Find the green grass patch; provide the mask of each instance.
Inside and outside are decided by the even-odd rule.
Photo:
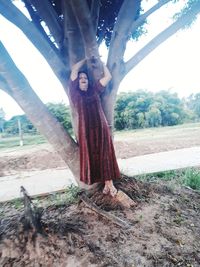
[[[162,180],[165,181],[170,181],[174,179],[178,174],[178,172],[173,170],[168,171],[160,172],[149,174],[138,175],[137,178],[138,179],[144,181],[150,182]]]
[[[137,178],[138,179],[144,181],[149,182],[170,181],[168,182],[172,181],[176,183],[177,184],[187,186],[195,190],[196,190],[200,191],[200,169],[190,168],[186,168],[188,169],[174,170],[167,171],[161,172],[159,172],[151,174],[138,175]]]
[[[195,168],[191,168],[189,169],[188,169],[183,173],[182,178],[182,184],[184,184],[184,185],[189,187],[195,190],[200,190],[200,170],[194,169]]]
[[[19,147],[20,145],[20,140],[18,136],[14,136],[16,137],[4,137],[0,138],[0,149],[11,148],[15,147]],[[31,145],[36,145],[40,144],[45,143],[47,142],[43,135],[24,135],[23,140],[24,146]]]
[[[65,205],[69,205],[75,203],[77,203],[79,199],[78,196],[79,191],[80,193],[80,188],[74,185],[70,185],[72,186],[67,187],[65,191],[61,192],[57,192],[48,194],[45,196],[37,196],[31,197],[31,199],[34,205],[38,208],[45,208],[50,207],[55,205],[58,206]],[[0,218],[3,218],[7,211],[15,212],[20,210],[24,212],[24,207],[23,198],[20,198],[12,200],[2,203],[0,203]]]
[[[23,206],[23,200],[21,199],[15,199],[11,201],[10,204],[13,208],[19,210],[17,209],[21,209]]]
[[[61,193],[56,193],[52,194],[47,197],[48,203],[49,205],[54,204],[58,205],[69,204],[76,203],[78,199],[77,197],[79,192],[80,192],[80,188],[74,185],[70,185],[70,186],[66,188],[65,192]]]

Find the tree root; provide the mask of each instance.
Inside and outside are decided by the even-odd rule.
[[[130,227],[129,223],[112,214],[101,209],[95,204],[91,202],[91,200],[87,197],[85,193],[83,193],[79,195],[80,200],[89,208],[97,213],[111,221],[113,223],[123,228],[128,229]]]
[[[26,230],[27,229],[33,229],[35,233],[43,233],[41,221],[41,212],[34,204],[31,199],[26,190],[22,185],[21,187],[21,191],[23,195],[24,211],[24,217],[21,218],[21,220]]]

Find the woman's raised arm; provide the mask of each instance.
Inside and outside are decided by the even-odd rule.
[[[73,65],[71,71],[70,78],[73,82],[78,76],[78,73],[80,69],[84,64],[86,61],[86,59],[81,59],[83,60],[79,61]]]
[[[101,85],[105,87],[112,78],[112,76],[109,70],[105,64],[103,62],[103,69],[104,75],[99,81]]]

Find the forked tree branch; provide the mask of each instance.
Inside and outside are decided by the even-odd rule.
[[[124,0],[124,1],[119,12],[117,20],[113,30],[113,32],[111,40],[108,58],[108,65],[112,71],[113,71],[116,66],[123,62],[123,58],[126,47],[126,43],[129,37],[132,24],[135,19],[136,16],[140,7],[141,0],[132,1],[128,0]]]
[[[91,14],[92,22],[95,33],[97,32],[98,23],[99,19],[100,5],[101,5],[100,0],[92,0],[91,7]]]
[[[123,59],[126,47],[127,40],[127,36],[128,38],[132,32],[133,34],[141,24],[142,25],[148,16],[149,16],[164,5],[173,0],[161,0],[146,12],[142,15],[141,14],[137,20],[132,19],[129,15],[131,19],[129,26],[128,27],[128,23],[127,26],[126,30],[123,30],[123,24],[119,21],[120,17],[117,22],[118,22],[119,25],[118,26],[116,22],[115,28],[116,32],[118,27],[118,34],[116,39],[114,40],[113,38],[113,43],[111,43],[111,46],[116,47],[120,53],[118,53],[118,58],[120,65],[118,69],[118,71],[120,74],[120,75],[116,75],[120,78],[118,79],[122,79],[124,70],[124,61]],[[115,64],[113,65],[111,61],[113,61],[112,57],[113,59],[112,53],[110,53],[109,58],[109,65],[112,69],[114,65],[116,68],[117,60],[115,57]],[[121,49],[118,49],[118,44],[120,44],[121,45]]]
[[[192,21],[197,14],[200,13],[200,2],[198,2],[192,6],[194,7],[185,14],[183,15],[173,23],[154,38],[137,53],[129,60],[125,63],[125,67],[123,75],[123,79],[127,73],[131,70],[149,54],[155,49],[162,43],[165,41],[179,30],[185,26],[188,22]]]
[[[48,62],[55,74],[61,82],[65,88],[66,86],[66,79],[69,75],[69,68],[64,65],[60,56],[51,48],[49,44],[42,35],[32,22],[27,19],[25,15],[21,12],[19,10],[14,4],[12,4],[11,0],[1,0],[0,3],[0,13],[7,19],[14,24],[19,28],[40,52]]]
[[[50,1],[46,0],[29,0],[33,5],[36,9],[41,19],[45,22],[49,29],[55,41],[59,48],[63,47],[62,46],[63,38],[63,33],[61,25],[59,21],[59,18],[57,14],[51,4]]]
[[[84,45],[85,50],[85,54],[87,58],[99,58],[98,46],[97,44],[96,37],[94,29],[92,22],[90,11],[86,0],[71,0],[71,2],[72,8],[78,24],[82,37]],[[94,79],[99,79],[101,76],[101,69],[99,60],[95,60],[89,67],[90,68],[92,73],[93,73]]]
[[[86,56],[90,57],[95,56],[98,52],[98,48],[96,40],[96,37],[94,29],[92,22],[89,8],[86,1],[84,0],[71,0],[71,4],[74,12],[74,14],[78,23],[79,27],[83,40],[85,48]]]
[[[75,17],[73,11],[70,1],[63,1],[62,7],[63,11],[64,19],[64,50],[68,50],[70,65],[71,66],[79,60],[83,58],[85,54],[84,50],[84,46],[81,34]]]
[[[147,11],[144,14],[140,15],[140,17],[135,21],[133,21],[130,31],[132,33],[134,33],[137,29],[140,25],[141,26],[150,15],[172,0],[162,0],[160,1]]]
[[[28,12],[34,24],[38,29],[43,36],[49,44],[53,50],[58,53],[58,50],[53,42],[52,42],[47,34],[41,24],[41,19],[39,15],[37,14],[33,8],[31,3],[30,0],[23,0],[23,1]]]

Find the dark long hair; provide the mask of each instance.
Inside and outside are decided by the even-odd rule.
[[[79,79],[79,75],[83,73],[87,76],[88,80],[88,90],[85,92],[80,91],[84,94],[91,95],[93,92],[93,81],[92,76],[91,76],[89,71],[86,69],[81,69],[78,73],[78,77]]]

